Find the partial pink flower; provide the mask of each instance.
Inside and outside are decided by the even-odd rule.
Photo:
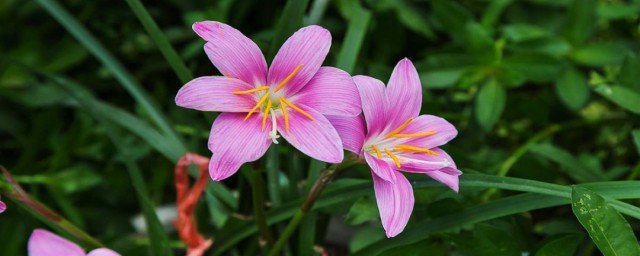
[[[345,149],[362,156],[371,168],[376,198],[383,226],[388,237],[394,237],[404,229],[410,217],[414,204],[414,195],[409,181],[399,171],[425,174],[458,192],[458,177],[461,173],[449,155],[438,147],[445,144],[458,134],[455,127],[442,118],[431,115],[419,115],[422,102],[422,89],[417,72],[411,61],[405,58],[397,64],[386,87],[381,81],[367,76],[355,76],[354,80],[361,97],[364,117],[329,117],[343,140]]]
[[[69,256],[119,256],[121,255],[107,248],[99,248],[92,251],[87,254],[85,252],[80,246],[62,237],[43,229],[35,229],[33,232],[28,241],[28,252],[29,256],[58,256],[62,255]]]
[[[6,204],[2,201],[0,201],[0,213],[3,213],[6,209],[7,208]]]
[[[207,76],[194,79],[179,90],[175,100],[178,106],[204,111],[222,112],[212,125],[208,146],[213,155],[208,169],[212,180],[220,181],[234,174],[242,164],[259,159],[273,142],[277,144],[280,134],[292,145],[305,154],[322,161],[338,164],[343,159],[342,142],[336,130],[327,119],[326,115],[348,117],[357,116],[362,112],[357,89],[350,75],[339,69],[331,67],[321,67],[331,45],[331,34],[325,29],[318,26],[307,26],[294,33],[283,45],[268,68],[264,57],[257,45],[239,31],[228,25],[213,21],[196,22],[193,26],[194,31],[207,42],[204,47],[206,53],[216,68],[221,72],[223,76]]]

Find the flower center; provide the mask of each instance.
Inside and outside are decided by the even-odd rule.
[[[409,160],[403,157],[399,157],[395,154],[404,152],[417,153],[424,153],[435,156],[439,156],[439,154],[431,149],[402,144],[396,138],[412,138],[429,136],[436,134],[436,131],[431,131],[415,133],[401,133],[411,122],[415,118],[408,118],[402,125],[385,135],[378,145],[389,145],[389,147],[382,147],[382,151],[375,144],[365,145],[364,149],[368,153],[375,156],[379,159],[383,159],[383,152],[394,162],[397,168],[401,168],[401,160]]]
[[[289,116],[287,112],[287,107],[298,112],[311,120],[314,120],[312,116],[288,100],[279,92],[295,75],[304,64],[300,64],[284,79],[279,84],[272,92],[271,86],[260,86],[253,89],[241,91],[234,91],[232,94],[240,95],[245,94],[258,93],[258,95],[264,92],[253,108],[249,111],[244,119],[245,121],[257,110],[263,113],[262,122],[262,129],[263,131],[266,127],[267,118],[270,116],[272,120],[272,130],[269,134],[269,137],[277,144],[276,138],[279,138],[277,131],[276,112],[280,112],[283,116],[287,135],[289,132]],[[263,107],[264,103],[267,105]]]

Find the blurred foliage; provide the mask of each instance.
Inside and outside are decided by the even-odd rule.
[[[297,26],[293,20],[322,25],[332,32],[333,44],[325,65],[335,65],[354,74],[366,74],[386,81],[399,58],[408,57],[416,64],[424,87],[424,113],[442,116],[458,127],[459,136],[445,147],[464,172],[515,177],[562,185],[590,182],[636,180],[640,171],[640,56],[640,0],[342,0],[276,1],[223,0],[217,1],[144,1],[146,8],[194,76],[218,74],[202,50],[203,41],[190,30],[193,21],[216,20],[233,25],[255,41],[268,57]],[[122,71],[105,64],[91,49],[52,17],[37,1],[4,0],[0,4],[0,163],[8,168],[28,192],[122,255],[145,255],[151,240],[134,229],[130,219],[142,211],[128,172],[132,163],[141,169],[149,200],[157,206],[174,204],[173,164],[185,149],[209,156],[205,141],[214,116],[176,107],[173,98],[182,84],[126,2],[62,0],[61,4],[123,67]],[[580,226],[584,216],[573,216],[569,202],[500,190],[496,192],[462,182],[459,195],[437,185],[415,188],[416,205],[405,235],[387,241],[378,221],[368,169],[361,165],[347,170],[325,191],[315,210],[285,250],[287,254],[307,255],[321,251],[342,254],[384,248],[383,255],[513,255],[591,255],[597,248],[589,238],[595,235]],[[254,255],[259,251],[252,219],[249,165],[224,183],[210,184],[198,212],[202,231],[215,240],[212,250],[215,254]],[[270,200],[267,216],[274,232],[283,229],[283,221],[290,218],[324,165],[309,159],[288,146],[276,146],[261,161],[267,168],[265,193]],[[30,231],[44,225],[4,196],[10,208],[0,216],[0,255],[23,255]],[[455,215],[466,222],[436,227],[425,236],[416,236],[416,228]],[[138,84],[150,104],[131,94],[126,79]],[[623,228],[625,221],[614,208],[606,207],[605,213]],[[168,230],[173,250],[179,254],[184,249],[174,232]],[[610,193],[609,198],[630,199],[635,191]],[[170,123],[167,131],[153,114],[155,110]],[[640,221],[628,218],[632,231],[639,233]],[[425,179],[411,174],[413,180]]]

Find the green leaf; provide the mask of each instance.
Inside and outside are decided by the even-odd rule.
[[[574,157],[570,153],[551,144],[546,143],[544,144],[538,144],[530,146],[530,151],[555,162],[562,166],[561,170],[577,181],[582,182],[588,182],[605,180],[604,176],[600,173],[596,173],[585,167]]]
[[[590,90],[588,86],[587,79],[577,69],[571,68],[565,71],[562,76],[560,76],[556,83],[556,92],[562,101],[571,109],[575,111],[579,110],[586,102],[588,99]]]
[[[432,14],[444,31],[448,33],[457,38],[462,39],[465,33],[466,27],[467,22],[474,20],[472,14],[466,9],[462,6],[457,3],[457,2],[445,0],[432,0],[431,3],[432,10]]]
[[[597,0],[573,0],[572,4],[569,7],[569,15],[567,23],[564,29],[564,34],[572,44],[579,45],[585,41],[594,31],[596,26],[596,16],[595,18],[597,4]]]
[[[273,59],[277,51],[289,36],[293,34],[297,30],[301,27],[304,15],[308,5],[309,0],[288,0],[284,7],[281,15],[276,26],[275,34],[271,43],[269,52],[268,56],[268,60]]]
[[[420,79],[422,83],[425,88],[432,88],[434,89],[451,87],[462,77],[464,73],[468,71],[468,68],[463,67],[461,68],[453,68],[439,69],[429,70],[420,74]]]
[[[427,15],[421,12],[420,8],[416,8],[412,6],[405,1],[391,1],[399,19],[401,23],[409,29],[425,37],[433,40],[436,36],[431,29],[431,25],[426,20]]]
[[[563,235],[546,242],[535,254],[535,256],[573,256],[581,240],[579,236],[575,234],[569,234],[567,235]]]
[[[341,0],[339,6],[340,10],[344,17],[348,19],[349,23],[348,23],[346,35],[338,56],[336,64],[336,67],[344,70],[349,73],[353,72],[364,38],[366,34],[371,15],[370,11],[365,9],[360,6],[359,0]]]
[[[357,232],[349,242],[349,251],[352,253],[360,250],[376,242],[376,241],[386,239],[385,232],[378,227],[365,227]]]
[[[512,0],[495,0],[490,2],[482,17],[481,22],[480,22],[485,29],[489,30],[493,28],[495,24],[499,19],[501,15],[509,4],[511,4]]]
[[[165,35],[160,29],[140,0],[127,0],[127,2],[144,27],[147,31],[163,55],[168,64],[170,65],[183,84],[189,82],[193,77],[190,70],[186,66],[184,62],[173,48]]]
[[[378,208],[375,201],[368,197],[364,197],[355,202],[350,209],[345,221],[348,224],[352,225],[356,225],[372,220],[377,219],[379,215]]]
[[[633,89],[638,92],[640,92],[640,72],[638,72],[640,69],[640,58],[635,54],[628,54],[625,59],[621,67],[620,72],[616,80],[623,86]]]
[[[133,77],[115,57],[108,52],[100,42],[79,22],[65,9],[56,0],[36,0],[43,7],[81,43],[85,47],[96,57],[101,61],[104,66],[112,72],[115,77],[121,84],[142,107],[164,134],[177,141],[181,141],[164,116],[157,105],[134,79]],[[186,152],[185,146],[181,144],[179,150]]]
[[[615,19],[632,18],[638,15],[638,13],[640,10],[640,6],[637,2],[634,4],[621,3],[611,2],[603,2],[598,5],[597,12],[598,17],[605,19]]]
[[[628,52],[628,49],[620,45],[616,44],[606,43],[601,44],[595,44],[576,49],[572,54],[571,57],[574,61],[580,64],[597,67],[614,64],[618,64],[622,62]]]
[[[626,87],[617,85],[611,85],[601,84],[595,88],[595,91],[606,98],[610,100],[619,106],[627,110],[640,115],[640,97],[640,93]]]
[[[531,52],[526,53],[517,53],[505,58],[502,65],[522,73],[530,80],[536,82],[550,82],[555,80],[560,74],[564,68],[562,63],[558,59],[546,54]]]
[[[490,131],[501,116],[505,106],[506,98],[506,93],[504,88],[494,79],[490,79],[484,84],[483,84],[476,96],[475,107],[476,120],[485,131]]]
[[[639,155],[640,155],[640,129],[637,129],[632,131],[632,135],[634,142],[635,145]]]
[[[507,25],[502,28],[503,35],[509,39],[514,42],[520,42],[535,39],[544,38],[550,35],[549,31],[541,27],[530,24],[513,24]]]
[[[576,217],[586,230],[599,249],[605,256],[618,255],[640,255],[640,248],[631,228],[627,222],[618,211],[610,207],[602,196],[588,189],[573,186],[571,207]]]
[[[516,256],[521,255],[521,250],[515,240],[513,240],[511,235],[505,231],[497,227],[487,224],[479,224],[475,226],[474,242],[474,251],[477,255],[490,256],[495,255]]]

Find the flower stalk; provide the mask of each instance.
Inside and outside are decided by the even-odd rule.
[[[255,165],[252,172],[253,179],[252,177],[253,186],[252,187],[253,199],[254,217],[256,221],[260,235],[259,240],[259,244],[261,248],[265,251],[269,251],[273,242],[273,239],[268,227],[266,216],[264,209],[265,205],[265,201],[263,195],[263,186],[262,169]]]

